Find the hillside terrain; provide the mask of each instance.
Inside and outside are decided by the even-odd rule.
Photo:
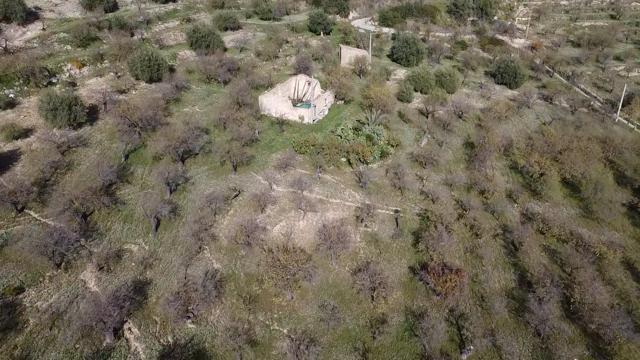
[[[355,0],[0,0],[0,359],[601,359],[640,360],[640,4],[628,0],[590,1],[425,0],[416,2]],[[265,94],[282,88],[280,109]]]

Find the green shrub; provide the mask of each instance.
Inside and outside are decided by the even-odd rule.
[[[334,21],[330,19],[324,11],[320,10],[313,10],[310,14],[308,18],[308,25],[309,31],[317,35],[323,34],[327,35],[331,33],[334,25]]]
[[[460,85],[461,81],[461,77],[459,73],[454,69],[450,67],[442,67],[437,69],[434,74],[436,85],[442,89],[449,94],[455,93]]]
[[[168,70],[168,64],[166,60],[158,50],[150,47],[142,47],[133,53],[133,55],[129,58],[128,63],[129,72],[135,79],[144,81],[148,83],[158,82],[162,80],[165,74]]]
[[[0,135],[4,141],[9,142],[22,139],[28,137],[31,133],[31,129],[22,127],[14,123],[9,123],[0,127]]]
[[[497,8],[497,1],[493,0],[474,0],[474,8],[475,16],[480,19],[485,20],[490,20],[494,18],[496,14]]]
[[[439,23],[442,15],[442,12],[439,7],[432,4],[425,4],[416,2],[414,3],[408,3],[384,8],[379,11],[378,16],[378,21],[379,25],[387,27],[393,27],[405,23],[407,19],[415,18],[416,19],[426,19],[432,23]]]
[[[130,32],[134,30],[134,25],[123,16],[121,15],[114,15],[107,20],[107,28],[111,31],[115,31],[113,30],[119,31]]]
[[[17,102],[14,98],[4,94],[4,93],[0,92],[0,110],[6,110],[14,108],[17,104]]]
[[[229,0],[209,0],[208,4],[211,9],[224,9],[228,7]]]
[[[342,17],[348,17],[350,11],[349,0],[313,0],[312,5],[316,7],[321,8],[325,13],[330,14],[338,15]]]
[[[99,6],[103,4],[103,0],[80,0],[79,3],[82,8],[87,11],[92,11],[96,10]]]
[[[400,85],[397,92],[396,97],[400,102],[406,103],[410,103],[413,101],[414,97],[414,89],[412,84],[411,84],[407,81],[403,81]]]
[[[389,58],[393,61],[405,67],[412,67],[420,64],[426,55],[426,51],[423,44],[416,35],[409,33],[402,33],[398,34],[394,34],[392,47],[390,48]]]
[[[506,86],[510,89],[518,89],[526,80],[527,76],[524,69],[522,67],[517,61],[511,58],[499,58],[488,72],[488,73],[493,79],[496,84]]]
[[[218,51],[223,51],[226,49],[223,41],[217,30],[213,26],[195,25],[186,31],[188,44],[192,49],[200,54],[212,54]]]
[[[38,108],[39,114],[51,125],[55,128],[78,128],[87,122],[87,110],[81,99],[75,94],[67,90],[58,92],[54,90],[47,90],[39,97]]]
[[[426,66],[422,66],[415,69],[407,76],[407,81],[413,86],[414,90],[422,94],[428,94],[432,92],[436,86],[435,78],[432,72]]]
[[[380,112],[386,114],[393,112],[395,105],[395,100],[388,87],[385,83],[379,82],[368,84],[363,90],[361,95],[363,108],[367,110],[379,111]]]
[[[491,20],[496,15],[497,5],[495,0],[451,0],[447,7],[447,12],[451,17],[460,22],[466,21],[469,17],[474,16],[483,20]]]
[[[163,4],[173,3],[177,1],[178,0],[151,0],[156,3]]]
[[[255,14],[260,20],[267,21],[279,21],[284,14],[281,14],[276,8],[274,4],[271,0],[256,0],[253,4],[253,10]]]
[[[20,23],[24,23],[27,19],[29,9],[25,4],[24,0],[0,0],[0,22],[5,22],[9,23],[13,22]]]
[[[71,42],[72,45],[79,48],[85,48],[89,46],[98,39],[97,32],[95,28],[87,23],[83,23],[72,28],[69,33]]]
[[[219,31],[235,31],[241,29],[241,25],[239,20],[234,13],[228,11],[224,11],[217,14],[214,18],[214,23]]]

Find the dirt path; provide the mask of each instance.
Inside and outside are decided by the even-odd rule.
[[[322,195],[311,192],[306,192],[305,195],[312,198],[328,202],[333,203],[344,205],[356,208],[360,206],[361,204],[349,201],[327,197]],[[388,214],[396,214],[395,210],[399,210],[399,209],[379,204],[373,204],[377,212]],[[300,192],[296,189],[284,187],[273,184],[272,188],[275,191],[282,192],[295,193]],[[259,181],[266,185],[270,184],[266,180],[256,173],[252,173]]]
[[[384,33],[389,34],[395,33],[395,29],[384,27],[379,26],[374,22],[372,17],[364,17],[366,18],[356,19],[351,21],[351,24],[355,27],[361,30],[371,32],[380,32]]]

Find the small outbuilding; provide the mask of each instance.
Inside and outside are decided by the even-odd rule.
[[[271,116],[304,123],[309,124],[314,123],[326,116],[335,99],[333,92],[322,90],[319,81],[306,75],[299,74],[277,85],[272,89],[265,93],[259,96],[259,105],[261,113]]]

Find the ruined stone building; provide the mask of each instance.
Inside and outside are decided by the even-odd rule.
[[[326,91],[322,89],[318,80],[303,74],[299,74],[277,85],[272,89],[259,96],[259,105],[261,113],[271,116],[288,120],[301,122],[307,124],[314,123],[326,116],[330,108],[334,102],[334,94],[330,91]]]

